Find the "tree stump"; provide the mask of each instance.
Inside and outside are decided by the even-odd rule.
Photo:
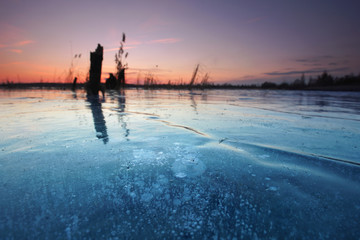
[[[103,91],[103,89],[101,85],[101,73],[102,69],[103,51],[103,47],[99,44],[94,52],[90,52],[90,63],[91,61],[90,68],[89,81],[87,87],[87,94],[90,95],[98,95],[99,91]]]

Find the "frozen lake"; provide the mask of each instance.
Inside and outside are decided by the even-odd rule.
[[[229,90],[187,91],[163,90],[133,90],[122,92],[109,92],[104,99],[87,99],[85,93],[55,90],[0,90],[1,121],[0,132],[0,239],[235,239],[360,239],[360,93],[341,92]]]

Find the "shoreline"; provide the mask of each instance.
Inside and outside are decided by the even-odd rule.
[[[275,87],[265,88],[261,86],[251,85],[231,85],[227,84],[221,85],[192,85],[194,86],[186,85],[170,85],[166,84],[146,85],[126,84],[125,89],[132,89],[136,88],[143,89],[157,89],[180,90],[209,90],[213,89],[230,90],[272,90],[309,91],[337,91],[360,92],[360,85],[338,85],[311,87],[300,87],[296,88],[288,87],[289,88]],[[0,89],[42,89],[71,90],[73,84],[69,83],[12,83],[10,84],[0,84]],[[76,90],[83,90],[85,85],[84,83],[78,83]]]

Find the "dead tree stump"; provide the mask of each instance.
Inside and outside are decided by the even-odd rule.
[[[103,91],[103,87],[101,85],[101,73],[102,69],[103,51],[103,47],[99,44],[94,52],[90,52],[90,59],[91,63],[90,66],[89,81],[87,87],[87,94],[90,95],[98,95],[99,91]]]

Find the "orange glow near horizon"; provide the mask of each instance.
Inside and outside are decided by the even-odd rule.
[[[145,77],[151,75],[159,83],[189,83],[196,65],[201,64],[198,76],[199,81],[208,72],[212,83],[248,84],[269,81],[279,82],[296,80],[305,72],[306,78],[315,77],[325,70],[336,76],[359,72],[360,44],[360,31],[357,30],[360,20],[354,3],[331,2],[324,4],[320,2],[307,3],[303,2],[292,3],[248,2],[236,1],[226,4],[220,1],[197,2],[181,1],[171,1],[171,5],[162,1],[121,1],[109,0],[104,8],[104,3],[98,1],[88,0],[86,6],[80,0],[70,3],[38,0],[40,1],[1,1],[0,6],[2,12],[0,19],[0,82],[71,82],[76,75],[79,82],[84,82],[89,71],[90,61],[90,52],[94,50],[99,42],[104,48],[102,83],[108,77],[108,73],[115,73],[114,55],[118,51],[123,32],[127,33],[124,50],[129,53],[127,61],[129,68],[126,72],[127,83],[143,83]],[[323,15],[326,11],[339,13],[332,15]],[[127,9],[120,13],[118,9]]]

